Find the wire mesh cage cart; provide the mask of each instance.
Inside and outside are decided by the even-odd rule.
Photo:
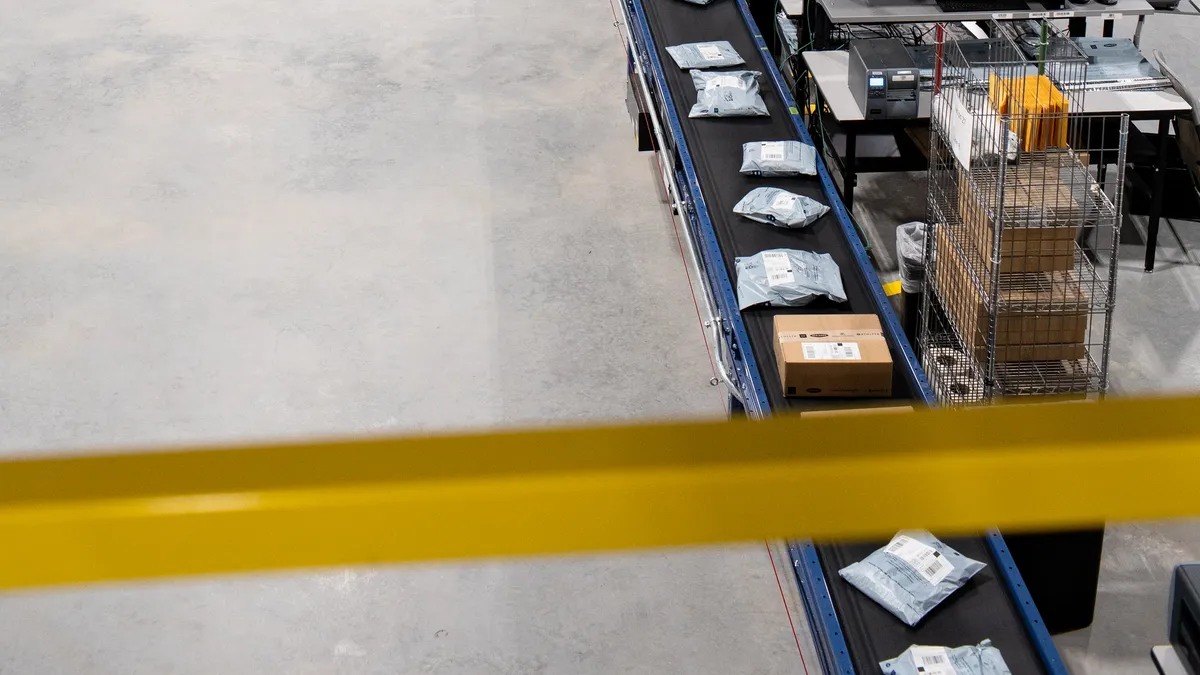
[[[1127,116],[1086,115],[1083,101],[1087,59],[1076,45],[1043,22],[1034,39],[1004,35],[1005,28],[995,23],[985,50],[976,43],[968,53],[952,41],[942,45],[932,110],[928,210],[931,233],[926,242],[927,278],[919,342],[923,363],[941,403],[948,405],[971,405],[1022,396],[1081,398],[1105,392],[1115,288],[1125,149],[1129,121]],[[1109,177],[1108,164],[1117,166]]]

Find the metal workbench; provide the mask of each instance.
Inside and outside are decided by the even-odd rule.
[[[622,5],[628,26],[630,79],[650,112],[668,194],[685,225],[706,292],[721,368],[731,393],[731,411],[755,417],[827,404],[819,399],[784,398],[774,367],[772,317],[779,312],[831,313],[836,312],[873,313],[879,316],[894,359],[894,398],[933,405],[933,396],[826,169],[820,161],[817,178],[755,179],[738,173],[743,142],[794,139],[812,142],[744,0],[720,0],[706,7],[673,0],[623,0]],[[984,536],[946,539],[960,552],[985,562],[988,567],[914,628],[909,628],[843,581],[836,571],[882,545],[882,541],[845,545],[795,542],[789,548],[824,673],[878,673],[878,661],[896,656],[911,644],[960,646],[990,638],[1002,651],[1013,673],[1067,673],[1001,535]],[[841,267],[848,303],[818,303],[799,309],[753,308],[739,312],[734,291],[735,257],[781,246],[829,253]],[[706,119],[686,117],[696,95],[688,72],[678,69],[664,51],[667,45],[718,39],[728,40],[747,62],[744,68],[761,72],[762,93],[771,117]],[[739,218],[732,213],[732,205],[750,189],[765,185],[781,187],[828,204],[831,212],[803,230],[780,229]],[[804,508],[803,495],[797,495],[796,509]]]

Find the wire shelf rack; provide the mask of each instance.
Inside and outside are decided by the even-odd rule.
[[[926,287],[919,341],[927,373],[943,405],[971,405],[1030,395],[1078,398],[1105,391],[1110,344],[1128,117],[1083,114],[1084,90],[1065,86],[1086,79],[1087,58],[1072,41],[1044,21],[1034,35],[1010,35],[1006,27],[993,23],[985,50],[976,43],[967,52],[951,41],[943,46],[931,121],[928,214],[932,235],[926,238]]]

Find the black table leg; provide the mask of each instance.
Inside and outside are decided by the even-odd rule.
[[[1111,19],[1107,19],[1103,21],[1102,37],[1112,37],[1114,32],[1114,27],[1115,21]]]
[[[1152,272],[1154,267],[1164,188],[1167,152],[1169,140],[1170,118],[1165,118],[1159,121],[1156,165],[1150,210],[1148,218],[1147,236],[1145,256],[1145,271]]]
[[[814,142],[814,148],[819,156],[825,157],[826,147],[826,139],[823,131],[824,99],[819,87],[814,84],[810,84],[813,90],[805,104],[806,120],[811,133],[810,134]]]
[[[856,134],[852,131],[848,131],[846,138],[846,155],[843,161],[844,166],[843,171],[843,201],[847,211],[852,213],[853,201],[853,194],[857,179],[855,171],[855,160],[857,139]]]

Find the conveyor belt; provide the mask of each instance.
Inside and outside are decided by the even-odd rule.
[[[863,269],[852,253],[845,229],[832,212],[804,230],[785,230],[743,219],[731,213],[735,202],[756,186],[774,186],[829,203],[817,178],[750,178],[740,175],[741,145],[749,141],[797,139],[797,135],[784,101],[767,75],[762,52],[751,36],[738,5],[732,0],[720,0],[705,7],[674,0],[640,0],[652,38],[651,48],[657,54],[707,208],[728,277],[736,280],[734,258],[773,248],[795,248],[830,254],[841,268],[848,303],[839,304],[822,301],[800,309],[751,308],[741,314],[772,410],[821,405],[820,400],[785,398],[774,368],[772,317],[779,312],[816,313],[877,313],[872,285],[879,283],[873,272]],[[882,545],[878,542],[850,545],[818,545],[815,549],[853,669],[861,674],[878,672],[878,661],[895,656],[912,644],[959,646],[989,638],[1001,651],[1014,674],[1051,672],[1044,667],[1043,658],[1058,659],[1044,631],[1034,639],[985,538],[947,539],[957,550],[988,565],[975,579],[936,609],[913,630],[844,582],[836,571]],[[678,69],[665,51],[665,46],[718,39],[728,40],[748,63],[740,68],[764,72],[760,84],[771,118],[691,119],[687,116],[696,96],[689,72]],[[920,398],[899,365],[904,356],[893,342],[895,399]],[[834,655],[828,666],[843,672],[845,661]],[[810,607],[810,621],[820,611]],[[1026,615],[1037,616],[1031,604]]]
[[[933,611],[915,628],[909,628],[839,577],[836,570],[864,558],[884,543],[817,546],[831,596],[837,609],[856,672],[862,674],[878,672],[878,661],[897,655],[913,644],[952,646],[976,643],[985,638],[990,638],[1003,655],[1013,674],[1045,672],[1019,613],[998,573],[996,562],[983,537],[947,538],[947,544],[967,556],[988,563],[987,567]]]
[[[763,72],[763,60],[733,2],[719,2],[702,7],[677,0],[646,0],[645,6],[668,83],[697,172],[730,279],[736,279],[734,258],[774,248],[791,248],[830,254],[840,267],[848,302],[836,303],[821,299],[801,309],[755,307],[742,313],[759,365],[766,371],[773,362],[773,316],[779,313],[876,313],[869,286],[879,281],[865,276],[853,258],[840,225],[832,211],[805,229],[789,230],[751,221],[731,213],[735,204],[755,187],[779,187],[829,204],[817,178],[757,178],[740,175],[743,142],[797,139],[785,106],[765,72],[759,83],[771,116],[747,118],[687,118],[697,96],[689,71],[679,69],[664,50],[665,46],[716,39],[728,40],[748,64],[739,68]],[[773,409],[829,406],[830,400],[784,397],[779,379],[771,370],[762,377]],[[912,388],[900,368],[895,368],[892,388],[895,398],[914,399]],[[893,346],[893,359],[898,362],[904,358]],[[842,399],[837,405],[853,404]]]

